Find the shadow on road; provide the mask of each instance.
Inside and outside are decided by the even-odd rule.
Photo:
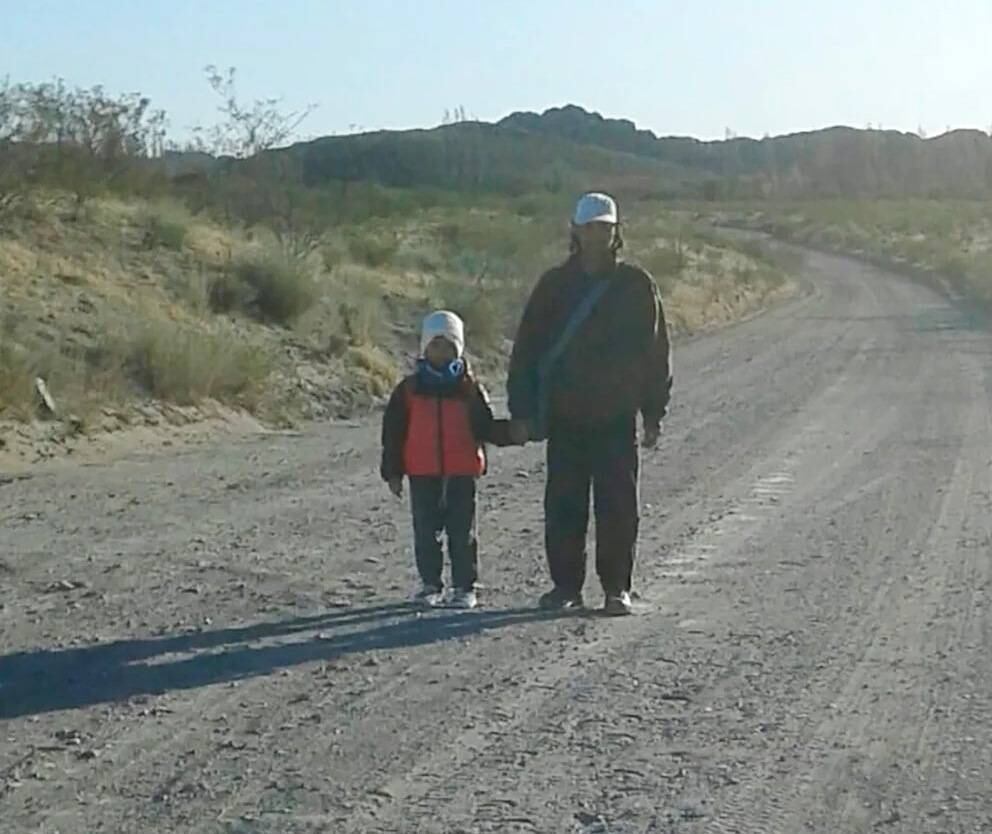
[[[30,651],[0,656],[0,720],[122,701],[141,695],[157,695],[260,676],[297,665],[363,653],[420,646],[544,619],[554,616],[531,608],[483,609],[467,612],[440,611],[423,614],[407,604],[386,604],[247,626],[166,637],[126,640],[79,648]]]

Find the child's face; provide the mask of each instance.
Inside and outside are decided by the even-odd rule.
[[[430,364],[435,368],[440,369],[446,366],[458,358],[456,348],[452,343],[442,336],[437,336],[427,346],[425,353],[425,357]]]

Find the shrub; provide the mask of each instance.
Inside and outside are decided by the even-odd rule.
[[[165,203],[147,209],[140,215],[139,222],[144,228],[143,244],[149,249],[161,247],[175,251],[181,250],[185,242],[191,220],[187,210],[177,205]]]
[[[194,404],[206,398],[242,404],[259,390],[269,371],[268,360],[259,348],[239,343],[234,338],[183,329],[173,323],[163,321],[153,323],[131,334],[123,348],[125,361],[124,366],[130,378],[150,396],[183,405]]]
[[[318,296],[316,284],[307,266],[295,259],[269,252],[264,252],[240,258],[228,269],[213,277],[209,291],[210,307],[217,312],[242,311],[258,320],[283,325],[289,324],[312,307]]]

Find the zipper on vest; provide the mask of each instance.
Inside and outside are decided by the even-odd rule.
[[[442,399],[439,395],[436,399],[437,405],[437,445],[439,473],[440,477],[445,477],[444,454],[443,409],[443,403]]]

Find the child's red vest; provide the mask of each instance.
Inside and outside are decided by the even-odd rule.
[[[411,383],[406,389],[408,420],[404,452],[404,468],[407,475],[432,477],[465,476],[479,477],[485,472],[486,462],[484,447],[475,437],[471,422],[470,396],[461,394],[445,397],[419,394]]]

